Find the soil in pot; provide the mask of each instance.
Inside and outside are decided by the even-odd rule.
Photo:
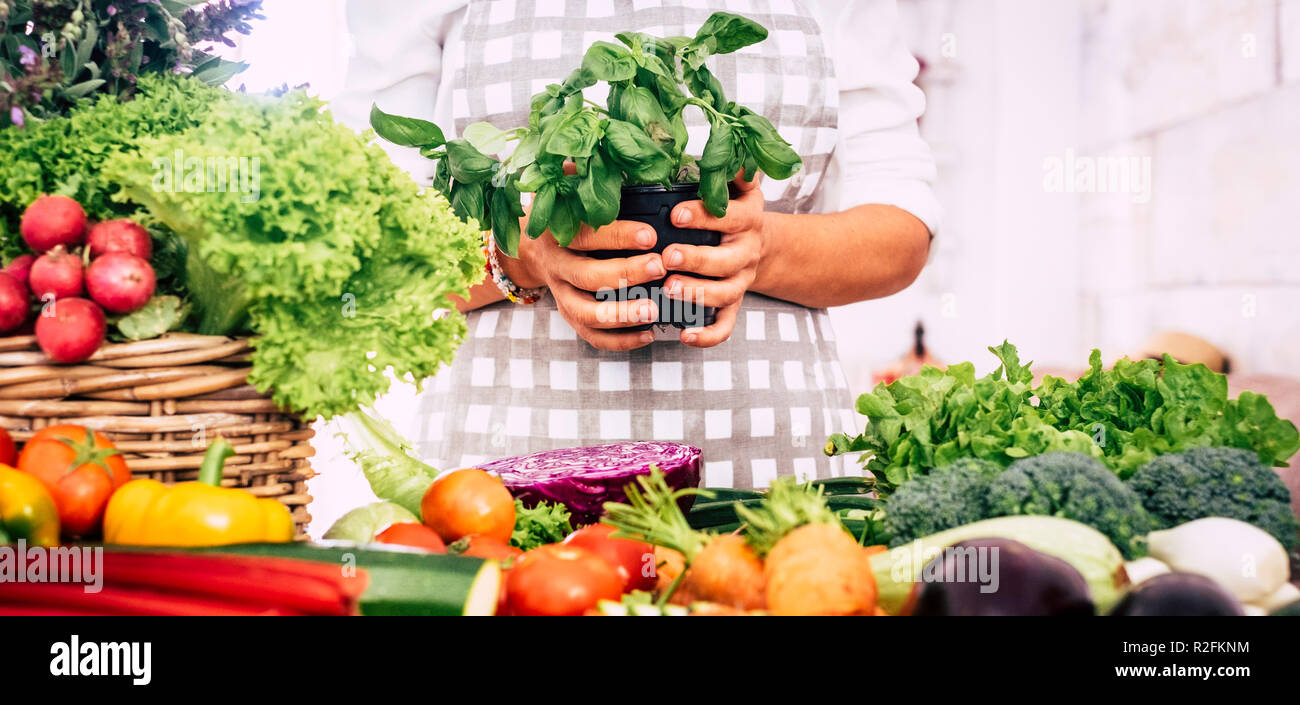
[[[658,235],[655,247],[651,251],[661,254],[668,245],[676,243],[700,246],[718,246],[723,236],[717,231],[677,228],[670,220],[672,209],[681,202],[699,199],[697,183],[680,183],[668,188],[657,186],[625,186],[622,190],[622,197],[618,219],[643,222],[653,226]],[[715,323],[717,309],[667,297],[663,289],[666,278],[613,291],[596,292],[597,299],[623,301],[645,299],[655,300],[659,310],[659,324],[671,324],[679,328],[702,327]],[[623,258],[644,254],[639,250],[605,250],[590,252],[589,256],[601,259]],[[649,329],[653,324],[628,329],[633,330]],[[712,278],[696,274],[683,272],[699,278]]]

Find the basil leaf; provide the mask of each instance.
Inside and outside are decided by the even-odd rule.
[[[486,122],[476,122],[467,126],[461,136],[479,151],[485,155],[500,153],[508,143],[509,139],[517,135],[518,131],[504,131]]]
[[[577,93],[588,87],[596,85],[598,80],[591,70],[584,66],[580,66],[572,71],[566,78],[562,86],[563,94],[567,96]]]
[[[715,171],[724,172],[731,163],[735,152],[733,130],[731,124],[720,118],[712,121],[710,133],[701,157],[699,164],[701,171]]]
[[[625,119],[621,106],[621,96],[626,88],[626,84],[620,83],[615,83],[610,85],[610,89],[606,99],[607,110],[611,118],[618,119]]]
[[[701,27],[696,36],[696,43],[702,42],[710,38],[714,40],[713,53],[720,54],[730,53],[745,47],[762,41],[767,38],[768,32],[765,28],[752,20],[738,15],[724,12],[715,12]]]
[[[531,208],[526,231],[530,239],[535,239],[542,235],[547,229],[553,213],[557,193],[555,187],[550,184],[544,184],[538,191]]]
[[[465,222],[476,221],[482,230],[485,226],[485,198],[483,185],[479,183],[458,182],[451,186],[451,205],[454,213]]]
[[[692,41],[693,42],[680,51],[680,60],[684,71],[696,71],[703,67],[707,59],[711,54],[711,50],[708,46]]]
[[[491,213],[493,233],[498,249],[511,257],[517,257],[520,229],[518,216],[514,215],[519,203],[516,193],[513,206],[510,201],[509,187],[494,189],[492,195]]]
[[[633,78],[636,71],[636,63],[630,53],[624,48],[608,42],[598,41],[591,45],[583,57],[581,67],[597,80],[608,82],[625,81]]]
[[[490,180],[499,165],[497,161],[483,154],[467,141],[463,139],[456,139],[446,143],[448,161],[451,175],[457,182],[472,183],[480,183]]]
[[[544,151],[557,155],[571,157],[589,157],[601,135],[599,128],[600,116],[592,110],[583,110],[562,118],[558,122],[552,123],[550,131],[544,130]]]
[[[683,114],[680,111],[673,116],[670,126],[674,141],[674,151],[676,155],[680,157],[683,153],[689,141],[689,134],[685,122]]]
[[[618,170],[609,167],[598,149],[591,157],[588,163],[586,175],[578,186],[578,194],[581,199],[586,215],[585,222],[593,228],[599,228],[612,222],[617,218],[621,200],[621,187],[622,177]]]
[[[610,120],[606,130],[606,143],[609,149],[609,156],[627,172],[630,182],[634,184],[644,184],[657,183],[667,185],[671,182],[672,175],[676,162],[640,129],[626,121]]]
[[[531,165],[535,162],[540,150],[540,133],[530,132],[520,140],[511,156],[507,159],[503,166],[504,169],[513,173]]]
[[[543,173],[539,164],[536,162],[525,167],[519,176],[517,184],[519,189],[524,192],[537,192],[547,182],[547,178]]]
[[[450,172],[448,163],[448,159],[445,157],[438,160],[435,170],[435,175],[432,186],[450,200]]]
[[[779,180],[787,179],[801,168],[802,164],[801,158],[766,119],[756,114],[748,114],[741,118],[741,122],[744,127],[744,145],[756,162],[757,167],[774,179]]]
[[[615,38],[628,47],[634,55],[643,50],[644,45],[655,40],[653,36],[644,33],[634,32],[622,32],[615,35]]]
[[[747,148],[744,151],[744,157],[742,162],[744,173],[744,178],[747,183],[752,183],[756,177],[759,170],[757,162]]]
[[[621,93],[620,104],[621,119],[632,123],[645,130],[649,131],[649,126],[656,123],[666,128],[669,122],[658,99],[650,89],[642,86],[631,86]]]
[[[372,104],[369,120],[371,126],[380,137],[390,142],[401,146],[420,147],[440,147],[445,141],[442,131],[436,124],[424,120],[387,114]]]
[[[511,179],[503,188],[507,196],[509,209],[515,218],[521,218],[525,216],[526,212],[522,204],[521,193],[517,186],[517,179]]]
[[[726,103],[725,93],[720,82],[708,68],[701,66],[685,73],[686,84],[692,95],[705,101],[720,111]]]
[[[580,217],[575,208],[576,195],[570,195],[556,197],[548,228],[558,244],[562,246],[568,246],[576,235],[581,225]]]
[[[728,185],[729,179],[723,170],[701,170],[699,192],[706,209],[714,216],[720,218],[726,215],[729,200]]]

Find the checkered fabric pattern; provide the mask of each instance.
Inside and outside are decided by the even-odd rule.
[[[704,480],[707,486],[764,487],[777,476],[794,475],[810,479],[862,473],[856,462],[823,456],[822,447],[830,433],[857,429],[847,383],[836,354],[834,333],[825,311],[817,311],[749,293],[731,339],[715,348],[697,349],[666,340],[629,353],[593,350],[565,321],[549,296],[533,306],[497,304],[471,313],[469,335],[454,364],[431,381],[419,401],[417,440],[420,455],[436,467],[465,467],[496,458],[547,449],[645,439],[686,442],[703,448]]]
[[[670,338],[629,353],[594,350],[577,336],[548,295],[529,307],[502,302],[468,313],[469,335],[452,366],[436,376],[419,400],[416,440],[421,456],[437,467],[466,467],[484,460],[554,448],[644,439],[681,441],[701,447],[705,486],[766,487],[775,477],[793,475],[809,479],[862,473],[855,460],[826,457],[821,450],[829,433],[857,429],[850,394],[835,350],[834,333],[825,312],[749,293],[729,341],[709,349],[692,348]],[[788,213],[808,209],[837,138],[838,88],[815,21],[801,3],[785,0],[474,0],[465,18],[463,53],[452,57],[454,114],[457,132],[482,119],[504,128],[526,125],[530,95],[567,75],[593,40],[615,41],[613,33],[631,29],[662,36],[691,34],[715,10],[724,9],[754,18],[771,31],[768,42],[710,61],[729,96],[769,117],[805,160],[803,172],[791,180],[763,184],[769,209]],[[704,119],[687,111],[692,151],[699,153],[708,134]],[[587,97],[602,104],[605,96],[598,90]]]

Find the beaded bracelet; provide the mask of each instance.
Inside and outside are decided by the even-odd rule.
[[[518,286],[505,274],[498,261],[494,237],[491,230],[483,231],[482,250],[485,257],[485,271],[509,301],[519,304],[532,304],[537,302],[546,291],[546,288],[526,288]]]

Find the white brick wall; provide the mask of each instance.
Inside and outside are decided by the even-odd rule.
[[[924,133],[941,157],[939,193],[948,212],[930,264],[916,285],[900,295],[835,311],[839,329],[854,324],[862,332],[841,336],[841,354],[856,389],[865,389],[871,370],[906,350],[915,320],[924,320],[934,352],[947,361],[974,360],[986,370],[984,346],[1009,338],[1044,366],[1079,366],[1093,346],[1112,358],[1134,351],[1156,330],[1181,328],[1223,346],[1242,372],[1300,376],[1300,94],[1300,0],[1053,0],[899,0],[911,47],[931,65]],[[1123,193],[1044,193],[1042,160],[1068,151],[1085,158],[1113,154],[1149,159],[1152,179],[1149,203]],[[943,35],[954,35],[959,51],[954,59],[939,54]]]

